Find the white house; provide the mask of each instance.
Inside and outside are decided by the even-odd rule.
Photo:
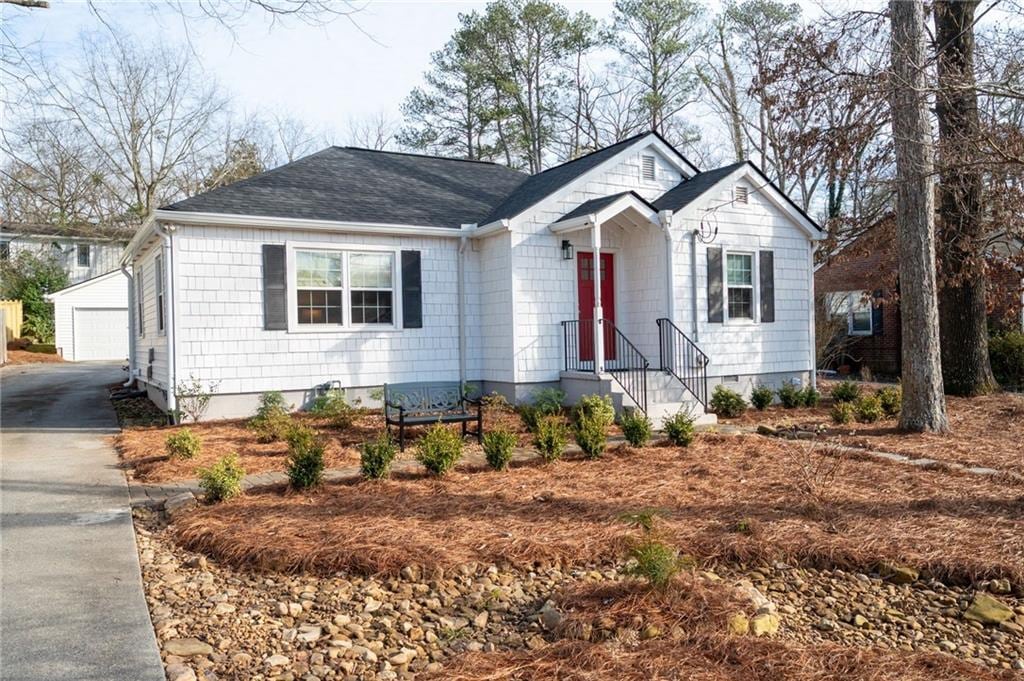
[[[174,408],[174,386],[193,379],[216,387],[208,417],[250,415],[261,392],[281,389],[294,404],[305,404],[321,385],[332,381],[365,398],[385,382],[460,380],[520,401],[542,386],[562,386],[571,400],[587,392],[612,393],[619,405],[637,405],[655,417],[687,406],[701,410],[717,382],[747,393],[753,385],[814,381],[812,253],[822,230],[749,162],[702,172],[656,134],[649,132],[532,176],[496,164],[348,148],[332,147],[269,172],[159,209],[130,242],[122,258],[133,274],[131,371],[159,405]]]
[[[132,235],[130,230],[107,228],[89,224],[76,226],[66,226],[42,223],[5,222],[0,222],[0,259],[5,260],[23,250],[52,253],[63,265],[72,285],[107,273],[118,268],[120,256]]]
[[[71,361],[104,360],[126,360],[129,353],[129,333],[126,278],[120,270],[113,271],[78,283],[47,296],[47,300],[54,304],[55,342],[58,353],[65,359]]]

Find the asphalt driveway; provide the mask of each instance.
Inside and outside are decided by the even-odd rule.
[[[125,377],[118,364],[107,363],[14,366],[0,370],[0,612],[0,679],[13,681],[98,680],[162,681],[164,675],[142,588],[126,482],[107,437],[117,429],[105,386]]]

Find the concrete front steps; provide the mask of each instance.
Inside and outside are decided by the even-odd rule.
[[[706,412],[698,400],[672,375],[664,371],[651,369],[647,371],[647,413],[657,431],[662,429],[664,419],[672,416],[681,411],[691,414],[695,419],[695,424],[703,426],[717,424],[716,414]],[[608,372],[598,376],[592,373],[576,372],[562,372],[561,377],[562,388],[567,394],[567,401],[574,404],[581,396],[591,394],[610,395],[617,412],[627,408],[636,408],[635,404],[622,387]]]

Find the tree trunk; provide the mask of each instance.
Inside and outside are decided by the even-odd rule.
[[[931,177],[933,169],[930,126],[926,98],[924,34],[925,13],[922,0],[890,0],[889,7],[892,28],[891,49],[890,100],[897,174],[896,214],[898,237],[901,308],[903,405],[900,418],[900,429],[913,431],[946,432],[948,425],[943,388],[939,339],[934,219],[935,201]]]
[[[939,301],[943,380],[948,394],[970,396],[992,392],[996,387],[989,360],[984,259],[985,226],[981,216],[982,178],[976,159],[980,133],[973,59],[974,44],[973,25],[977,0],[938,0],[934,7],[937,53],[938,90],[936,104],[939,135],[940,196],[939,211],[939,261],[942,287]]]

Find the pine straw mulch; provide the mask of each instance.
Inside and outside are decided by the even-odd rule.
[[[842,646],[829,643],[811,646],[788,641],[728,635],[728,618],[734,613],[748,610],[723,583],[707,583],[684,574],[665,591],[653,591],[636,582],[579,584],[555,596],[556,605],[567,613],[558,633],[569,637],[536,650],[499,653],[469,653],[456,658],[439,674],[425,678],[459,681],[511,680],[518,681],[593,681],[604,678],[619,681],[683,680],[704,681],[775,681],[782,678],[793,681],[958,681],[962,679],[994,680],[1014,678],[1012,672],[997,673],[939,653],[911,653]],[[654,623],[663,634],[654,640],[589,642],[580,638],[585,626],[603,630],[629,627],[634,630]]]
[[[135,479],[144,482],[157,482],[194,479],[198,468],[209,466],[227,454],[236,453],[243,468],[247,474],[286,470],[287,446],[284,442],[261,443],[246,425],[249,419],[234,419],[173,426],[149,427],[128,427],[113,439],[124,466],[131,470]],[[385,432],[385,423],[380,411],[363,411],[358,414],[352,426],[343,429],[333,426],[329,420],[302,413],[292,414],[293,419],[314,427],[326,436],[327,446],[325,462],[328,469],[359,466],[359,446]],[[165,450],[166,437],[184,428],[192,431],[201,439],[202,449],[197,456],[189,460],[175,459],[168,456]],[[510,410],[490,409],[484,411],[484,433],[500,425],[516,431],[522,445],[528,444],[530,437],[517,414]],[[426,428],[409,428],[406,433],[406,449],[399,459],[412,459],[415,453],[415,441]],[[467,439],[466,451],[477,453],[480,449],[475,439]]]
[[[7,352],[7,359],[5,366],[13,366],[30,364],[49,363],[63,363],[65,360],[60,356],[54,353],[32,352],[21,350],[9,350]]]
[[[906,563],[956,581],[1003,575],[1024,584],[1024,496],[996,481],[960,473],[929,471],[877,460],[849,461],[809,451],[808,444],[753,436],[704,435],[688,448],[652,447],[641,450],[618,449],[595,461],[572,459],[545,466],[532,461],[502,473],[464,466],[441,481],[412,475],[380,483],[346,481],[330,484],[311,494],[284,493],[279,489],[264,489],[220,505],[202,508],[175,521],[171,528],[182,545],[235,565],[282,571],[396,573],[407,564],[445,568],[474,563],[530,567],[537,563],[572,565],[615,562],[624,551],[627,529],[619,516],[642,509],[660,509],[663,533],[681,550],[709,562],[779,560],[815,567],[871,568],[883,559]]]

